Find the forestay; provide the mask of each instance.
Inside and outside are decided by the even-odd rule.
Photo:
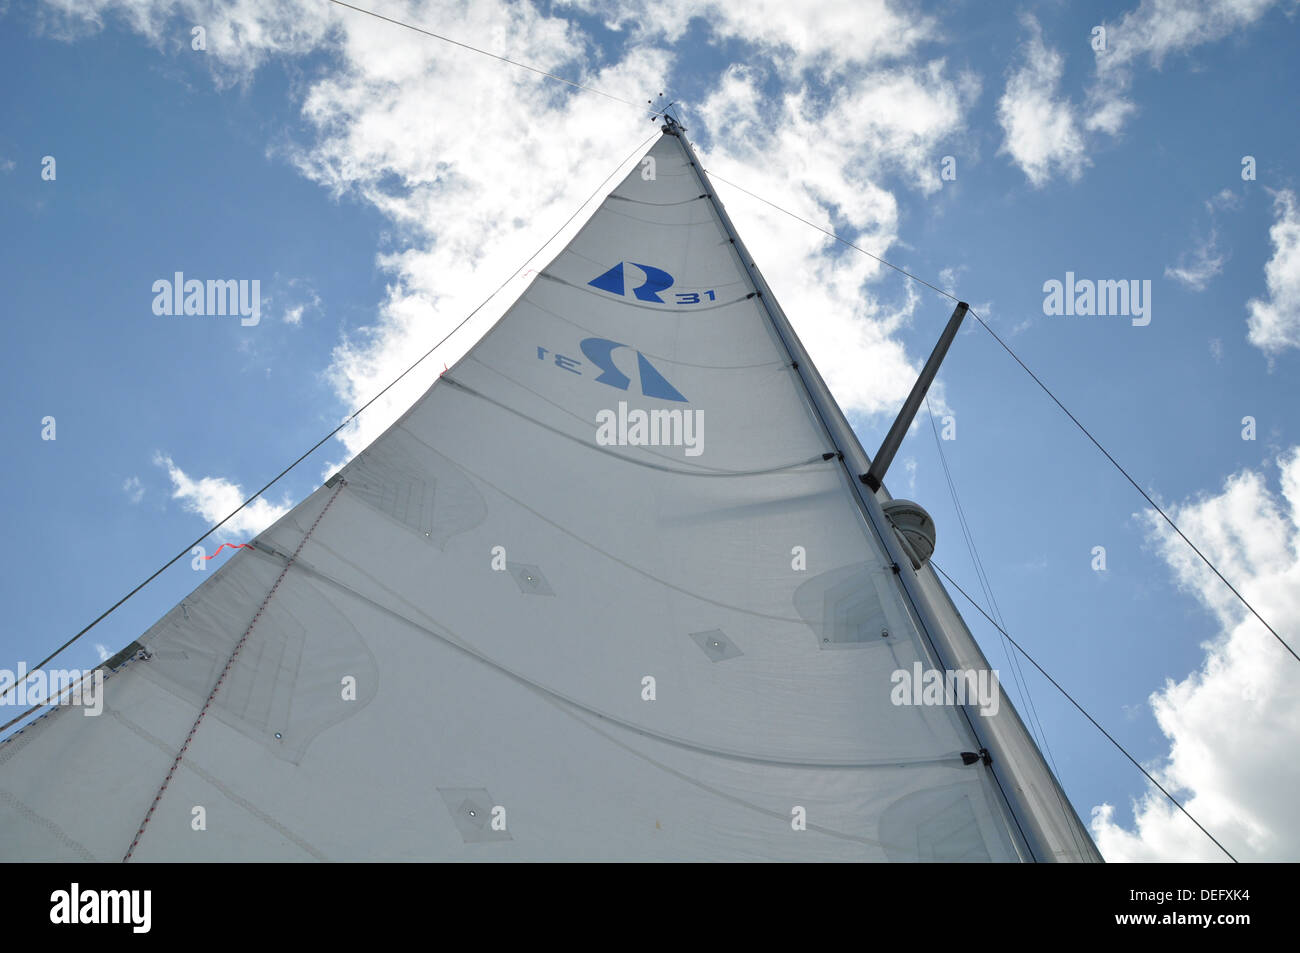
[[[665,134],[496,326],[371,447],[221,568],[143,636],[106,684],[101,717],[58,708],[0,746],[0,842],[5,859],[188,860],[193,859],[1022,860],[1026,852],[989,770],[960,756],[979,747],[962,711],[948,705],[894,705],[893,673],[936,666],[810,401],[676,135]]]

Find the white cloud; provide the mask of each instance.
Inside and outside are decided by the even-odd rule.
[[[143,485],[139,477],[133,476],[124,481],[123,488],[131,503],[136,504],[142,500],[144,493]]]
[[[1143,0],[1136,8],[1125,13],[1117,24],[1107,24],[1107,49],[1096,54],[1101,70],[1117,70],[1145,57],[1152,67],[1159,69],[1170,54],[1187,52],[1203,44],[1220,40],[1239,29],[1252,25],[1277,4],[1277,0]]]
[[[672,45],[680,41],[692,19],[704,22],[715,40],[739,39],[756,45],[773,66],[789,78],[811,69],[823,78],[851,67],[901,58],[911,54],[918,44],[936,35],[935,19],[917,15],[885,0],[856,0],[852,3],[829,3],[824,0],[750,0],[743,4],[722,0],[661,0],[649,8],[638,7],[633,14],[621,0],[572,0],[569,6],[600,14],[641,40],[654,39]]]
[[[968,266],[963,265],[958,267],[948,266],[940,269],[938,275],[939,285],[950,293],[956,294],[956,284],[959,274],[964,271],[968,270]]]
[[[1211,338],[1209,344],[1209,349],[1212,356],[1216,363],[1221,363],[1223,356],[1223,347],[1221,339],[1215,338]]]
[[[1242,197],[1230,189],[1225,188],[1205,202],[1205,208],[1211,213],[1227,210],[1236,210],[1242,206]]]
[[[1174,279],[1191,290],[1199,292],[1207,286],[1210,280],[1220,274],[1229,256],[1218,248],[1218,229],[1212,225],[1206,238],[1200,239],[1190,253],[1181,253],[1177,266],[1167,266],[1164,273],[1166,277]],[[1236,210],[1242,206],[1241,196],[1226,187],[1205,201],[1204,208],[1212,222],[1217,222],[1222,212]]]
[[[538,248],[652,129],[637,110],[588,92],[570,92],[534,74],[356,15],[340,22],[340,68],[307,90],[302,113],[315,130],[315,138],[287,153],[303,174],[338,195],[351,194],[376,207],[396,225],[394,249],[378,256],[390,282],[373,324],[349,332],[335,349],[327,377],[348,410],[367,402],[454,328]],[[546,16],[531,6],[427,4],[413,22],[455,23],[442,32],[469,38],[515,59],[570,76],[619,95],[658,85],[670,59],[664,51],[633,50],[620,61],[586,76],[566,61],[583,53],[587,42],[568,21]],[[349,456],[363,448],[429,387],[445,364],[453,364],[523,287],[519,279],[341,434]],[[564,231],[565,240],[583,223],[581,216]]]
[[[1254,25],[1269,9],[1277,4],[1277,0],[1143,0],[1137,7],[1125,13],[1118,22],[1105,24],[1107,42],[1105,50],[1095,52],[1096,78],[1088,97],[1090,113],[1086,122],[1088,130],[1116,135],[1136,108],[1127,97],[1135,69],[1141,62],[1158,71],[1170,55],[1190,52],[1199,46],[1221,40],[1236,31]]]
[[[1027,14],[1023,19],[1030,34],[1022,50],[1024,65],[1012,74],[999,105],[998,116],[1006,137],[1000,152],[1008,154],[1038,188],[1058,174],[1076,180],[1087,166],[1091,134],[1118,136],[1138,108],[1129,95],[1137,68],[1160,69],[1171,54],[1187,53],[1255,25],[1278,0],[1142,0],[1137,7],[1125,13],[1117,23],[1105,23],[1106,49],[1094,52],[1095,74],[1080,105],[1057,93],[1064,71],[1064,62],[1058,50],[1045,46],[1038,21]]]
[[[1058,171],[1072,179],[1077,179],[1089,163],[1075,105],[1066,98],[1058,97],[1058,89],[1064,70],[1064,60],[1060,53],[1044,44],[1040,24],[1031,16],[1024,16],[1024,24],[1031,34],[1023,47],[1023,63],[1009,78],[1003,95],[998,104],[998,119],[1004,133],[1004,141],[998,152],[1009,154],[1035,187],[1041,187]]]
[[[284,280],[278,272],[274,275],[273,283],[276,288],[275,299],[282,298],[289,302],[282,307],[282,320],[287,324],[294,327],[300,327],[306,314],[319,314],[323,311],[322,300],[309,279],[295,277]],[[269,309],[274,299],[268,295],[263,295],[263,310]]]
[[[964,112],[978,92],[965,79],[947,77],[940,62],[884,74],[862,73],[844,83],[830,103],[815,103],[805,86],[791,87],[774,100],[760,94],[764,74],[749,67],[731,67],[714,93],[697,108],[714,142],[700,154],[706,169],[880,255],[897,244],[900,225],[897,200],[879,181],[889,170],[905,174],[923,193],[938,189],[937,144],[962,130]],[[917,365],[894,335],[925,301],[927,320],[940,320],[944,309],[909,283],[902,284],[903,300],[889,303],[875,284],[889,271],[868,256],[846,252],[828,237],[804,226],[791,227],[791,218],[721,182],[717,185],[724,204],[779,300],[799,305],[787,309],[803,343],[846,412],[894,414],[916,377]],[[871,376],[860,373],[863,366],[874,367]]]
[[[241,82],[271,55],[300,53],[315,44],[331,52],[330,68],[302,87],[302,110],[311,138],[275,151],[334,195],[355,197],[381,211],[394,225],[392,245],[377,258],[389,281],[372,324],[345,333],[325,374],[347,411],[365,403],[449,332],[543,242],[652,129],[639,111],[347,10],[319,14],[325,4],[278,4],[271,14],[252,1],[214,9],[195,0],[93,0],[83,7],[66,4],[68,20],[84,8],[93,19],[114,10],[166,48],[168,9],[186,21],[221,23],[217,36],[240,34],[244,18],[251,49],[235,50],[208,41],[224,82]],[[891,175],[926,195],[939,189],[938,164],[945,142],[959,137],[980,86],[971,74],[953,74],[943,60],[915,60],[918,44],[935,38],[935,20],[880,1],[849,7],[771,0],[742,9],[709,0],[671,0],[638,26],[624,12],[601,2],[582,3],[626,27],[624,46],[602,50],[575,23],[528,5],[431,1],[391,14],[632,100],[672,79],[674,53],[660,46],[683,32],[693,16],[705,16],[714,36],[747,44],[746,68],[724,73],[705,102],[687,108],[707,166],[882,255],[899,244],[899,206],[884,182]],[[725,195],[730,211],[781,300],[796,303],[790,317],[846,411],[895,413],[924,355],[910,356],[895,335],[919,306],[915,288],[877,287],[886,272],[868,257],[833,248],[830,240],[735,192]],[[346,457],[359,451],[392,422],[492,323],[524,285],[522,277],[341,433]],[[287,293],[283,313],[292,324],[305,300]],[[582,223],[582,214],[539,259],[546,260]],[[304,14],[301,26],[287,30],[294,8]]]
[[[1300,859],[1300,821],[1295,810],[1294,792],[1300,788],[1300,760],[1294,757],[1295,740],[1300,737],[1300,684],[1293,659],[1153,511],[1143,514],[1150,538],[1183,590],[1195,596],[1218,621],[1221,633],[1207,645],[1202,667],[1177,683],[1169,679],[1148,701],[1171,748],[1153,773],[1240,860],[1280,861]],[[1279,459],[1281,497],[1270,490],[1262,474],[1247,469],[1231,477],[1220,494],[1173,507],[1170,515],[1283,637],[1300,631],[1300,446]],[[1156,791],[1134,802],[1135,827],[1117,825],[1111,804],[1093,808],[1092,830],[1107,860],[1223,860],[1217,848]]]
[[[1089,91],[1086,108],[1087,113],[1083,121],[1084,128],[1089,132],[1100,132],[1112,136],[1117,136],[1126,122],[1137,110],[1137,106],[1117,92],[1107,95],[1102,92],[1098,86]]]
[[[1165,277],[1172,278],[1192,290],[1198,292],[1204,290],[1210,280],[1221,272],[1227,258],[1217,250],[1217,231],[1211,230],[1209,236],[1197,244],[1190,255],[1186,254],[1180,255],[1178,265],[1165,267]]]
[[[154,463],[167,469],[173,488],[172,499],[181,500],[185,511],[197,514],[207,523],[215,523],[225,518],[243,502],[247,494],[239,485],[223,478],[207,477],[194,480],[177,467],[170,456],[160,453],[155,455]],[[273,504],[262,496],[240,511],[217,531],[220,538],[240,537],[245,538],[255,536],[290,510],[291,506],[288,502]]]
[[[108,661],[112,654],[104,644],[98,643],[94,643],[94,648],[98,656],[100,662]]]
[[[8,174],[16,167],[16,161],[5,157],[0,159],[0,173]]]
[[[171,54],[202,56],[221,87],[246,82],[253,72],[273,56],[305,54],[325,42],[339,18],[339,10],[331,4],[286,0],[270,3],[259,0],[47,0],[35,9],[37,29],[59,39],[75,40],[102,30],[110,16],[121,20],[159,50]],[[205,28],[205,51],[192,51],[192,27],[197,25]]]
[[[1300,347],[1300,220],[1295,193],[1289,190],[1273,192],[1276,219],[1269,232],[1274,252],[1264,269],[1268,296],[1264,299],[1255,298],[1248,301],[1248,340],[1271,356],[1291,347]]]

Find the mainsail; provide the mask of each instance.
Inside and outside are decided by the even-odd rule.
[[[0,854],[11,860],[1097,860],[1096,851],[1005,697],[994,714],[970,704],[899,704],[897,672],[989,668],[930,569],[913,570],[873,495],[857,479],[866,458],[734,231],[677,123],[668,120],[657,143],[491,330],[368,449],[230,560],[112,662],[100,717],[58,706],[0,745]]]

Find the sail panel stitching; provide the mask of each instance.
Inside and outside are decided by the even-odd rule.
[[[123,863],[129,862],[147,826],[193,739],[197,730],[230,671],[237,656],[308,540],[346,483],[344,479],[335,484],[333,492],[284,567],[254,615],[245,631],[233,649],[223,669],[173,761],[130,846],[123,857]]]

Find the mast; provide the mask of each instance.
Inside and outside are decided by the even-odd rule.
[[[783,344],[813,406],[835,449],[860,510],[887,552],[920,629],[929,642],[938,663],[946,670],[992,670],[929,564],[914,570],[876,495],[860,478],[871,470],[871,462],[746,249],[684,134],[684,126],[666,114],[662,131],[676,138],[728,237],[743,269],[751,280],[773,329]],[[1049,862],[1070,860],[1100,862],[1101,856],[1010,701],[1004,695],[997,717],[984,717],[971,705],[962,706],[967,721],[981,749],[981,760],[992,771],[1021,839],[1020,847],[1028,859]]]
[[[85,718],[60,705],[0,745],[0,842],[12,860],[296,859],[953,861],[1083,857],[1085,842],[1010,706],[988,719],[954,706],[899,706],[889,687],[901,669],[988,669],[942,588],[893,527],[910,525],[856,477],[870,463],[720,207],[674,121],[650,150],[659,178],[634,168],[465,358],[327,483],[257,536],[140,636],[104,685],[109,717]],[[672,424],[655,444],[604,428],[628,407]],[[192,808],[214,800],[240,808],[212,812],[207,835],[193,829]],[[802,564],[804,534],[815,535],[817,565]],[[710,415],[708,463],[703,455],[704,412]]]

